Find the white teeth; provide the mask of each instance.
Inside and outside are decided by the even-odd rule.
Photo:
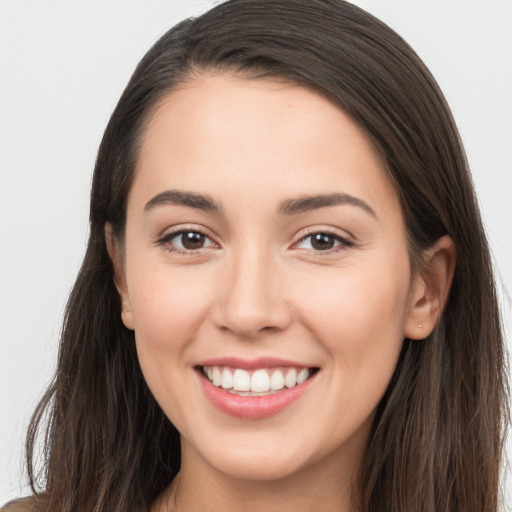
[[[220,386],[222,382],[222,379],[220,370],[218,367],[214,367],[212,373],[212,379],[211,377],[212,383],[216,386]]]
[[[295,368],[292,368],[287,371],[285,378],[284,376],[284,383],[287,388],[291,388],[295,386],[297,383],[297,372]]]
[[[284,379],[283,374],[281,370],[275,370],[272,374],[272,375],[270,379],[270,389],[273,390],[281,390],[284,386]]]
[[[246,370],[240,369],[236,369],[233,375],[233,389],[237,391],[250,391],[251,379],[249,374]]]
[[[309,377],[310,373],[309,369],[305,368],[304,368],[297,373],[297,378],[296,380],[297,384],[301,384]]]
[[[306,381],[312,373],[309,368],[263,368],[252,371],[216,366],[203,367],[203,372],[208,379],[216,386],[244,396],[252,396],[271,393],[287,388],[292,388]]]
[[[254,372],[251,378],[251,391],[256,392],[264,392],[269,391],[270,387],[270,378],[267,371],[264,369],[259,369]]]
[[[233,386],[233,375],[226,367],[222,372],[222,383],[221,385],[223,389],[231,389]]]

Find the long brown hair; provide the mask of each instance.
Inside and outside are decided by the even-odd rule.
[[[105,242],[104,227],[108,221],[121,240],[125,223],[127,197],[136,167],[138,150],[146,125],[159,100],[195,74],[210,70],[234,72],[251,79],[276,76],[317,90],[345,111],[363,128],[383,156],[402,204],[413,265],[421,265],[421,252],[446,233],[455,241],[458,257],[451,293],[442,318],[431,336],[423,342],[405,340],[396,371],[378,410],[361,473],[362,505],[365,512],[498,511],[500,468],[507,404],[503,341],[490,257],[462,144],[446,101],[430,73],[412,49],[386,25],[365,12],[341,0],[229,0],[195,19],[185,20],[166,33],[140,61],[106,128],[95,165],[90,208],[90,236],[85,257],[66,309],[56,375],[32,418],[27,443],[29,475],[34,494],[39,496],[43,510],[70,512],[144,511],[180,470],[179,434],[160,409],[146,385],[137,360],[133,333],[123,326],[120,316],[121,307]],[[45,435],[44,463],[40,472],[33,456],[39,432]]]

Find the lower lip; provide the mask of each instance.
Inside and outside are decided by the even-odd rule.
[[[309,388],[312,382],[315,378],[316,374],[311,377],[304,382],[290,389],[284,389],[268,395],[262,396],[240,396],[229,392],[212,384],[202,373],[197,372],[203,389],[205,393],[214,406],[224,413],[238,418],[257,419],[269,417],[277,414],[299,399]]]

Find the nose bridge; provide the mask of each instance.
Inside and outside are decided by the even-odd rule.
[[[283,295],[282,279],[279,278],[279,265],[276,257],[269,248],[262,245],[249,242],[237,251],[233,252],[227,263],[224,290],[219,306],[218,323],[220,327],[231,330],[240,336],[251,337],[256,335],[263,330],[276,329],[284,329],[289,321],[290,313]]]

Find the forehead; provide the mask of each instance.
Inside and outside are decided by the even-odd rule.
[[[250,80],[227,74],[204,74],[196,77],[172,92],[159,103],[146,128],[139,154],[137,170],[132,192],[147,196],[162,191],[156,189],[164,187],[192,189],[214,194],[234,190],[239,196],[249,191],[253,196],[256,189],[279,191],[291,196],[307,193],[326,193],[337,187],[344,189],[338,191],[362,195],[372,202],[387,202],[386,207],[396,207],[396,196],[382,159],[364,131],[342,110],[320,94],[307,88],[287,82],[264,79]]]
[[[222,138],[223,134],[233,136],[241,127],[242,131],[236,134],[238,139],[248,135],[256,142],[266,140],[270,142],[286,135],[290,140],[307,138],[316,133],[324,135],[327,130],[333,130],[345,140],[349,138],[355,142],[364,143],[366,149],[374,158],[379,158],[379,154],[365,132],[339,107],[315,90],[286,80],[262,79],[249,79],[230,73],[215,74],[206,73],[196,75],[172,91],[157,104],[153,111],[143,137],[142,152],[152,142],[175,129],[173,135],[182,135],[181,142],[191,135],[209,135],[218,144],[230,142]],[[273,144],[269,144],[266,149],[272,149]]]

